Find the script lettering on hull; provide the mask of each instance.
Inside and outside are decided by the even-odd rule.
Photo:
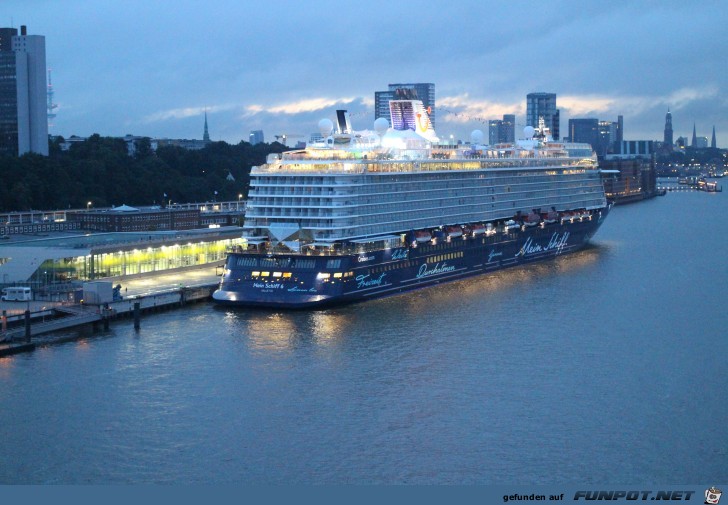
[[[433,267],[429,269],[427,264],[422,264],[416,276],[418,278],[422,278],[443,273],[454,271],[456,267],[443,262],[442,264],[438,263]]]
[[[547,245],[544,246],[534,241],[530,236],[526,241],[520,250],[515,255],[515,257],[521,256],[524,257],[528,255],[543,252],[556,251],[556,254],[560,254],[564,248],[564,247],[568,245],[569,231],[562,234],[557,232],[553,234]]]
[[[359,289],[382,285],[386,273],[382,273],[378,278],[370,278],[370,274],[363,274],[356,277],[357,287],[356,289]]]

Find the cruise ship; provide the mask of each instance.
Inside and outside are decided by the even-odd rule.
[[[562,255],[580,249],[590,240],[608,214],[611,204],[607,201],[596,156],[589,144],[553,142],[544,126],[524,128],[524,139],[511,144],[483,145],[482,132],[474,130],[470,144],[456,145],[440,142],[420,100],[391,100],[390,119],[378,118],[370,131],[353,132],[344,111],[337,111],[337,129],[329,118],[318,123],[322,140],[308,143],[307,148],[269,155],[266,164],[251,169],[249,193],[243,231],[243,245],[229,251],[221,281],[212,298],[222,304],[284,308],[311,308],[387,296]]]

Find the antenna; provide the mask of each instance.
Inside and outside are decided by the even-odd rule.
[[[51,77],[51,70],[49,67],[48,72],[47,100],[47,107],[48,127],[53,126],[52,120],[56,117],[56,113],[53,111],[59,106],[53,101],[54,93]]]

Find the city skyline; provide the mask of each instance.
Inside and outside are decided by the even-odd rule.
[[[335,109],[349,109],[354,129],[371,129],[374,118],[374,93],[395,82],[430,82],[436,85],[437,134],[469,140],[472,129],[488,132],[488,120],[515,113],[517,137],[526,122],[526,94],[537,92],[556,93],[562,126],[572,118],[624,116],[624,139],[662,140],[667,108],[672,112],[675,137],[690,137],[695,122],[699,136],[710,136],[715,125],[718,147],[728,147],[728,99],[724,96],[728,78],[719,68],[728,45],[721,32],[728,16],[718,2],[702,2],[698,8],[677,2],[611,3],[608,12],[599,3],[551,2],[548,8],[532,2],[486,5],[470,2],[419,10],[415,20],[407,6],[380,2],[346,6],[324,2],[304,8],[293,2],[279,2],[274,10],[255,4],[180,2],[173,8],[134,1],[91,8],[89,3],[77,0],[62,3],[9,0],[0,27],[27,25],[29,34],[45,35],[48,67],[52,68],[57,116],[49,133],[59,135],[137,135],[173,138],[201,138],[206,109],[211,140],[247,141],[251,130],[263,130],[268,140],[280,134],[309,136],[321,118],[335,119]]]

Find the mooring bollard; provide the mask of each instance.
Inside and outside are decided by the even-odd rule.
[[[135,330],[139,330],[140,328],[140,302],[134,302],[134,326]]]
[[[24,314],[25,318],[25,337],[27,341],[30,341],[31,335],[30,313],[30,310],[26,310]]]

